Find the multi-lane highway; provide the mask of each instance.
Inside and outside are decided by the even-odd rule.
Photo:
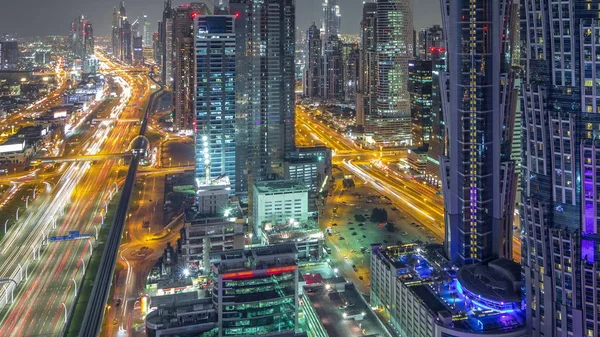
[[[71,315],[77,288],[81,286],[84,267],[94,246],[94,238],[89,239],[48,243],[47,236],[63,235],[73,230],[79,230],[83,233],[90,233],[93,237],[101,223],[101,216],[114,193],[114,185],[120,178],[116,160],[110,160],[93,165],[89,162],[65,163],[60,165],[59,176],[48,195],[40,197],[18,223],[1,242],[2,252],[0,256],[0,277],[10,277],[19,283],[14,293],[14,305],[10,300],[12,285],[1,285],[0,290],[0,336],[49,336],[60,335],[65,327],[65,310]],[[121,95],[104,109],[96,112],[97,116],[108,118],[139,118],[141,113],[132,105],[143,106],[148,99],[150,84],[147,77],[140,75],[132,75],[119,69],[117,65],[101,58],[105,65],[104,70],[122,89]],[[83,136],[73,150],[80,154],[115,153],[124,152],[136,132],[130,125],[113,122],[105,122],[93,127],[82,124],[80,132]],[[28,279],[24,278],[26,268]],[[37,324],[29,324],[33,319]]]

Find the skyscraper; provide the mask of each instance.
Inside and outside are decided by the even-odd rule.
[[[180,131],[188,131],[193,129],[192,123],[194,119],[193,113],[194,109],[194,58],[193,17],[197,16],[192,11],[190,5],[181,5],[173,9],[173,58],[174,62],[173,71],[173,98],[174,114],[173,119],[174,125],[174,129]]]
[[[331,35],[327,40],[323,60],[324,75],[323,78],[322,93],[321,97],[324,99],[338,100],[343,100],[344,96],[343,59],[343,44],[338,35]]]
[[[144,48],[148,48],[152,47],[153,43],[152,38],[153,31],[152,33],[151,23],[147,16],[144,13],[142,25],[142,30],[143,46]]]
[[[421,60],[431,60],[433,54],[440,48],[444,48],[444,43],[443,30],[439,25],[435,25],[429,28],[423,29],[419,31],[417,36],[416,47],[416,57]]]
[[[4,41],[0,43],[0,70],[14,70],[18,69],[19,65],[18,66],[19,60],[19,50],[17,41]]]
[[[135,66],[141,66],[144,64],[143,45],[143,38],[140,36],[132,38],[132,53],[133,63],[131,63]]]
[[[411,61],[409,64],[409,88],[411,103],[412,129],[412,136],[413,146],[419,147],[428,148],[430,140],[432,128],[431,112],[432,104],[432,61]]]
[[[510,159],[510,153],[515,109],[514,75],[510,66],[510,51],[511,25],[515,25],[510,9],[511,0],[475,0],[465,1],[443,0],[442,12],[448,57],[449,89],[449,100],[443,108],[449,138],[448,153],[441,163],[442,182],[445,206],[445,224],[446,230],[445,245],[447,256],[458,266],[482,262],[501,257],[512,259],[512,218],[515,205],[516,179],[513,163]]]
[[[357,92],[359,78],[360,56],[359,46],[358,43],[344,43],[342,47],[343,51],[342,62],[342,72],[344,101],[349,102],[355,101]]]
[[[236,26],[238,65],[238,81],[243,81],[238,88],[239,98],[243,108],[238,115],[241,127],[240,138],[245,138],[246,148],[238,152],[247,156],[240,164],[239,169],[243,179],[254,181],[283,177],[285,154],[293,151],[295,147],[294,140],[295,66],[294,62],[295,46],[295,0],[229,0],[230,12],[237,17]],[[243,189],[248,190],[247,184]]]
[[[411,0],[378,0],[376,9],[377,23],[377,69],[376,102],[377,112],[367,116],[365,123],[365,132],[377,143],[381,145],[407,145],[411,143],[411,128],[410,99],[407,88],[408,80],[408,63],[413,53],[413,30]]]
[[[527,321],[530,328],[530,336],[600,336],[600,320],[598,306],[598,291],[600,287],[599,202],[599,163],[600,102],[597,97],[600,93],[600,51],[596,46],[600,36],[598,22],[600,1],[575,1],[558,4],[548,0],[537,1],[521,0],[522,76],[522,180],[522,260],[524,280],[526,287]]]
[[[448,98],[448,77],[446,74],[446,53],[445,46],[434,51],[431,56],[432,68],[432,80],[431,119],[432,125],[425,174],[426,172],[426,179],[431,185],[439,186],[441,179],[440,162],[440,156],[446,155],[446,145],[447,141],[446,132],[446,127],[444,119],[442,102],[447,102]]]
[[[76,18],[71,25],[71,48],[75,57],[81,61],[82,71],[85,73],[95,73],[97,68],[97,61],[94,55],[94,36],[92,23],[88,21],[83,15]]]
[[[131,25],[125,16],[121,28],[121,60],[128,64],[132,64],[133,57],[132,53],[133,41],[132,29]]]
[[[315,98],[321,96],[322,66],[322,47],[321,32],[317,26],[313,23],[307,31],[307,40],[308,58],[304,75],[304,96],[308,98]]]
[[[111,46],[111,50],[112,54],[116,57],[120,57],[120,25],[119,14],[116,7],[114,7],[113,10],[112,19],[112,23]]]
[[[195,131],[196,145],[196,177],[207,184],[216,178],[224,174],[228,176],[232,187],[235,187],[236,169],[236,146],[235,142],[236,108],[235,76],[236,72],[236,39],[234,27],[235,16],[225,15],[212,16],[200,15],[196,20],[195,44],[196,48],[196,76],[197,86]]]
[[[359,85],[357,95],[357,101],[356,105],[357,109],[357,125],[360,129],[364,129],[365,118],[376,110],[375,99],[377,76],[376,68],[377,64],[376,60],[377,50],[377,34],[376,17],[377,4],[368,2],[363,5],[363,10],[361,24],[361,41],[360,54]]]
[[[161,55],[161,77],[164,85],[169,88],[172,86],[173,76],[173,9],[171,4],[171,0],[167,0],[164,4],[162,19],[160,26],[159,36],[159,40]]]
[[[323,25],[322,30],[324,34],[324,42],[328,41],[331,36],[337,36],[340,34],[341,22],[341,16],[340,11],[339,0],[324,0],[323,5]]]

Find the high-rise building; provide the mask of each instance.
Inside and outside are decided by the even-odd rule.
[[[363,130],[365,122],[366,116],[376,112],[375,98],[377,78],[377,29],[376,20],[377,4],[372,2],[368,2],[363,5],[363,10],[361,24],[361,36],[359,82],[356,107],[357,111],[356,122],[359,129]]]
[[[321,33],[314,22],[307,31],[306,35],[308,52],[304,75],[304,96],[308,98],[316,98],[321,96],[322,66],[322,46]]]
[[[337,36],[340,34],[341,22],[341,18],[339,0],[324,0],[323,5],[323,22],[322,31],[324,34],[324,42],[328,41],[331,36]]]
[[[4,41],[0,43],[0,70],[14,70],[18,69],[19,54],[18,43],[17,41]]]
[[[446,128],[443,111],[443,101],[447,102],[448,98],[448,76],[446,76],[446,55],[445,46],[435,51],[432,55],[432,79],[431,120],[432,124],[431,131],[431,135],[428,149],[425,173],[426,179],[429,183],[435,186],[439,186],[441,180],[440,161],[440,156],[446,155],[446,145],[447,141],[446,132]]]
[[[431,60],[434,53],[438,51],[441,48],[445,48],[444,43],[444,39],[443,30],[439,25],[435,25],[429,28],[423,29],[418,32],[417,39],[415,43],[416,47],[416,57],[420,60]]]
[[[412,129],[412,144],[416,147],[428,148],[432,131],[432,120],[431,116],[432,100],[432,61],[420,61],[418,60],[409,62],[409,88],[411,103]]]
[[[142,24],[142,29],[143,47],[145,48],[149,48],[153,46],[153,42],[152,37],[153,32],[151,26],[151,22],[148,18],[144,13]]]
[[[174,63],[173,70],[173,95],[172,93],[174,112],[173,119],[174,129],[181,132],[191,131],[193,129],[194,111],[194,67],[195,63],[194,58],[193,18],[194,16],[190,5],[181,5],[173,8],[173,59]]]
[[[236,164],[236,89],[235,85],[236,67],[236,53],[235,16],[224,15],[214,16],[198,15],[196,21],[196,34],[195,38],[196,54],[196,97],[195,120],[196,154],[196,177],[207,182],[223,175],[228,175],[232,188],[231,193],[235,192]]]
[[[514,74],[510,65],[511,25],[515,25],[510,9],[511,0],[482,0],[460,1],[442,0],[444,30],[446,34],[446,44],[449,79],[449,98],[443,109],[448,135],[448,154],[441,163],[442,181],[445,206],[445,250],[452,263],[460,266],[484,262],[496,258],[512,259],[512,221],[515,204],[516,182],[514,162],[510,160],[510,156],[516,98],[514,90]]]
[[[136,37],[134,37],[132,42],[133,56],[133,65],[138,66],[140,66],[144,64],[143,46],[143,38],[140,36]]]
[[[522,204],[521,210],[523,274],[526,288],[527,320],[530,336],[600,336],[600,316],[598,308],[598,290],[600,286],[600,239],[599,156],[598,137],[600,133],[600,76],[600,51],[596,46],[599,39],[598,18],[600,14],[599,1],[577,1],[558,3],[549,0],[537,1],[521,0],[522,76],[522,160],[521,164]]]
[[[132,51],[133,44],[133,40],[132,29],[131,25],[126,17],[125,17],[122,24],[121,31],[121,60],[127,64],[132,64],[133,58],[133,49]]]
[[[322,99],[343,100],[344,96],[343,59],[343,44],[338,35],[331,35],[327,40],[323,60],[323,66],[324,70],[323,72]]]
[[[342,47],[343,54],[342,57],[343,62],[342,65],[343,90],[344,96],[344,101],[348,102],[352,102],[356,100],[357,89],[359,80],[360,54],[358,43],[344,43]]]
[[[412,56],[413,41],[412,5],[410,0],[377,0],[376,14],[377,18],[377,58],[376,113],[368,115],[365,122],[365,131],[375,143],[382,145],[409,145],[411,141],[411,128],[410,97],[407,89],[408,81],[408,63]]]
[[[171,0],[167,0],[164,4],[162,19],[159,26],[159,41],[161,56],[160,58],[161,62],[161,78],[164,85],[168,88],[172,88],[173,76],[173,9],[171,4]]]
[[[112,54],[116,57],[120,57],[120,25],[119,14],[116,7],[114,7],[113,10],[112,19],[111,50]]]
[[[83,73],[95,73],[97,69],[97,61],[94,55],[94,35],[92,23],[90,21],[86,20],[84,16],[80,16],[74,20],[71,25],[71,48],[75,58],[80,59]]]
[[[244,148],[237,152],[245,157],[238,160],[240,178],[250,182],[283,177],[285,154],[294,150],[295,96],[295,0],[229,0],[230,12],[236,16],[236,27],[238,64],[237,87],[241,106],[238,113],[241,144]],[[248,185],[242,183],[240,192],[247,192]]]

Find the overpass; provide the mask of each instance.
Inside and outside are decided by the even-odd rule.
[[[99,160],[118,159],[131,156],[131,153],[114,153],[112,154],[107,154],[85,155],[72,156],[52,157],[47,157],[35,159],[31,161],[31,165],[39,165],[45,163],[54,163],[71,162],[75,162],[94,161]]]
[[[106,118],[94,118],[93,120],[92,118],[92,123],[108,121],[108,122],[127,123],[138,123],[141,121],[138,119],[126,119]]]

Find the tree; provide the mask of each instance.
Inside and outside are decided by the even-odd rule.
[[[381,222],[379,223],[386,222],[387,222],[388,216],[387,212],[385,209],[381,208],[374,208],[372,211],[370,219],[375,222]]]
[[[361,214],[355,214],[354,217],[355,221],[360,222],[364,222],[366,220],[364,216]]]

